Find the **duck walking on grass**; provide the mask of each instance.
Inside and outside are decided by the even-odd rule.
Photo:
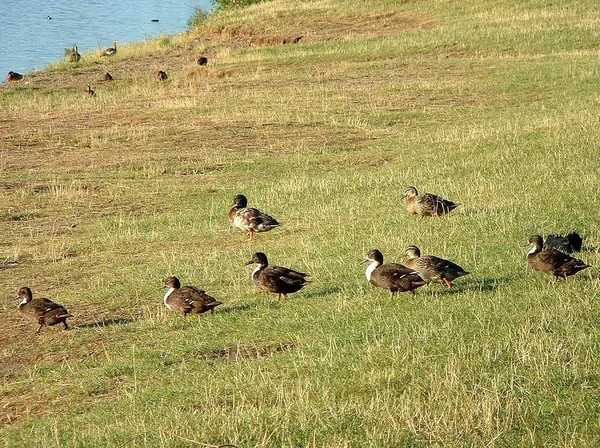
[[[419,194],[417,189],[413,186],[406,187],[406,189],[401,199],[406,199],[406,208],[409,213],[418,215],[421,219],[424,216],[434,216],[438,217],[449,213],[459,205],[434,194],[429,193]]]
[[[367,253],[366,258],[363,262],[371,262],[366,271],[366,278],[374,286],[389,290],[392,296],[398,292],[406,292],[410,291],[414,296],[414,290],[427,284],[415,270],[400,264],[394,263],[389,263],[383,264],[383,254],[377,249],[372,249]]]
[[[205,291],[193,286],[185,286],[181,287],[178,277],[170,276],[165,281],[165,285],[170,289],[164,294],[163,302],[167,308],[185,315],[190,314],[201,314],[207,312],[214,313],[214,308],[223,303],[218,301],[209,295]]]
[[[72,317],[64,306],[58,304],[46,298],[34,298],[31,289],[27,287],[23,287],[19,290],[17,298],[22,300],[18,308],[21,315],[30,322],[40,325],[35,334],[39,334],[43,326],[53,326],[62,323],[64,326],[64,330],[68,330],[67,318]]]
[[[310,274],[300,272],[287,268],[279,266],[269,266],[267,256],[261,252],[256,252],[253,256],[251,260],[246,263],[246,265],[257,264],[256,268],[253,271],[251,277],[253,281],[257,286],[266,291],[278,294],[278,300],[285,299],[287,295],[298,291],[304,287],[308,282],[306,279]]]
[[[112,56],[116,54],[117,52],[117,42],[119,42],[115,40],[112,47],[107,48],[101,52],[100,56]]]
[[[233,197],[233,203],[228,215],[230,220],[234,226],[244,231],[248,232],[249,239],[253,240],[255,233],[266,232],[282,225],[276,219],[265,213],[255,208],[248,208],[247,205],[248,201],[244,195],[239,194]]]
[[[533,235],[524,246],[533,246],[527,255],[527,260],[528,264],[532,269],[552,275],[556,278],[562,278],[567,281],[567,277],[572,275],[591,266],[581,260],[552,248],[547,248],[543,249],[543,238],[539,235]]]
[[[449,288],[453,286],[452,281],[462,276],[469,274],[468,272],[458,265],[448,260],[434,256],[421,256],[421,250],[415,245],[407,247],[406,252],[408,258],[406,262],[406,266],[413,269],[418,272],[422,279],[428,283],[435,282],[443,283]]]

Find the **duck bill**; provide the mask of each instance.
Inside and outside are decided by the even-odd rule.
[[[523,243],[522,247],[526,247],[531,245],[532,244],[528,242],[524,244]]]
[[[245,265],[250,265],[255,263],[255,261],[253,260],[251,260],[247,262],[246,261]]]
[[[406,194],[402,196],[401,199],[402,200],[406,198],[407,196],[407,194]]]
[[[360,263],[360,264],[364,264],[369,262],[372,260],[368,259],[363,259]]]

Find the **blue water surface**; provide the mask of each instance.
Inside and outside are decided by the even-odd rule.
[[[0,16],[1,43],[0,48],[0,81],[4,81],[9,70],[25,74],[32,70],[42,69],[50,63],[65,58],[64,49],[77,44],[80,52],[93,51],[112,46],[114,39],[121,44],[129,42],[146,40],[161,34],[175,34],[187,29],[187,22],[193,16],[196,6],[209,11],[213,6],[210,0],[23,0],[3,1]],[[151,21],[158,18],[158,22]]]

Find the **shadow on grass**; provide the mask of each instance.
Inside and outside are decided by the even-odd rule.
[[[79,325],[72,327],[73,329],[92,328],[101,327],[105,327],[115,325],[124,325],[132,323],[134,319],[124,318],[110,318],[95,322]]]
[[[419,296],[419,292],[424,293],[428,292],[438,295],[451,295],[460,294],[465,292],[476,291],[487,292],[496,290],[500,287],[513,283],[514,279],[507,277],[491,277],[470,281],[457,281],[452,288],[448,288],[444,285],[438,284],[432,284],[424,288],[420,288],[416,291]]]
[[[234,313],[240,311],[245,311],[256,307],[249,304],[243,304],[245,305],[240,305],[223,308],[218,308],[215,310],[215,314],[223,314]]]

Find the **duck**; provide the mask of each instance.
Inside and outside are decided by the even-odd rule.
[[[204,66],[208,64],[208,58],[205,56],[200,56],[197,60],[197,64],[201,66]]]
[[[7,80],[11,82],[16,81],[23,79],[23,75],[20,74],[16,72],[10,71],[9,71],[7,76]]]
[[[428,283],[421,277],[417,271],[401,264],[395,263],[383,263],[384,259],[381,251],[377,249],[368,250],[364,263],[371,262],[366,270],[366,277],[369,283],[377,287],[389,290],[392,296],[399,292],[410,292],[414,295],[416,289]]]
[[[113,76],[108,72],[106,72],[104,76],[104,81],[113,81]]]
[[[95,94],[94,90],[92,90],[90,85],[88,85],[88,88],[86,92],[89,97],[94,97],[95,95]]]
[[[168,77],[167,73],[161,70],[161,71],[158,72],[157,78],[159,81],[163,81],[168,79]]]
[[[279,266],[269,266],[267,256],[262,252],[255,252],[246,265],[257,264],[251,275],[253,282],[260,288],[266,291],[278,294],[278,301],[286,298],[288,294],[294,293],[302,289],[308,282],[307,278],[310,274]]]
[[[163,298],[163,302],[166,307],[176,312],[183,313],[185,317],[188,314],[202,314],[208,312],[214,315],[214,309],[223,303],[218,301],[209,295],[205,291],[193,286],[188,285],[182,287],[178,278],[174,276],[170,276],[165,279],[165,285],[168,289]]]
[[[77,45],[74,45],[69,57],[69,61],[72,62],[79,62],[81,58],[81,56],[78,52],[78,48]]]
[[[100,56],[112,56],[116,54],[117,52],[117,45],[118,41],[115,40],[112,47],[107,48],[101,52]]]
[[[246,197],[241,194],[236,194],[233,199],[232,207],[229,212],[228,216],[233,226],[247,232],[250,240],[254,240],[254,234],[271,230],[282,225],[273,217],[255,208],[248,208],[247,205],[248,202]]]
[[[444,283],[449,289],[453,286],[452,282],[456,279],[469,273],[460,266],[448,260],[434,256],[421,256],[421,250],[416,246],[412,245],[407,248],[405,252],[408,257],[406,262],[406,266],[418,272],[422,279],[428,283],[435,282]]]
[[[434,216],[438,217],[449,213],[460,205],[436,195],[430,193],[426,193],[419,195],[418,190],[413,186],[406,187],[406,189],[401,199],[406,199],[406,207],[409,213],[419,215],[420,219],[424,216]]]
[[[548,235],[544,243],[544,248],[552,248],[558,250],[562,252],[573,253],[571,252],[581,251],[583,239],[578,233],[574,232],[569,232],[566,236],[558,235]]]
[[[572,256],[552,248],[543,248],[543,238],[537,234],[531,236],[528,241],[524,246],[533,246],[527,255],[527,261],[529,266],[533,269],[544,273],[553,275],[556,279],[561,278],[567,281],[567,277],[573,275],[582,270],[592,267],[583,261]]]
[[[64,330],[68,330],[67,318],[73,317],[65,307],[54,302],[46,298],[33,298],[32,290],[28,287],[23,287],[19,289],[17,298],[22,300],[18,308],[21,315],[29,321],[39,325],[35,335],[39,334],[43,326],[53,326],[62,323],[64,326]]]

